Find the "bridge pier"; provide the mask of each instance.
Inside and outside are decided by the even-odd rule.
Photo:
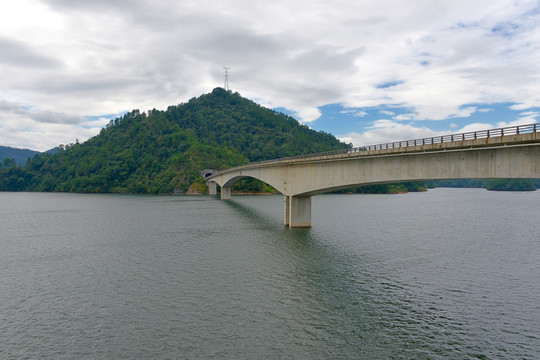
[[[208,181],[209,195],[217,195],[217,184],[215,182],[211,181],[209,183]]]
[[[288,226],[292,228],[304,228],[311,227],[311,196],[285,196],[284,213],[284,225]]]
[[[232,187],[228,187],[222,186],[221,189],[221,200],[230,200],[231,198]]]
[[[285,226],[289,226],[290,218],[289,214],[290,206],[290,196],[285,195],[284,198],[284,224]]]

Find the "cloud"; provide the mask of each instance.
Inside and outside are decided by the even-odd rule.
[[[465,117],[463,118],[469,117],[474,113],[476,112],[476,107],[472,106],[468,106],[470,107],[463,107],[459,109],[456,112],[456,113],[450,115],[450,117]]]
[[[40,123],[61,124],[78,124],[82,122],[82,117],[68,114],[50,111],[35,111],[5,100],[0,100],[0,111],[10,114],[21,115]]]
[[[472,123],[468,124],[460,129],[456,131],[451,132],[453,133],[466,133],[471,132],[480,131],[497,127],[492,125],[488,123],[481,123],[475,122],[477,123]],[[498,126],[501,127],[505,127],[503,126]]]
[[[54,133],[60,124],[79,126],[82,140],[86,134],[85,117],[119,113],[133,109],[163,109],[223,85],[223,66],[230,66],[229,84],[232,90],[252,99],[262,99],[264,106],[287,108],[305,123],[318,119],[321,106],[338,103],[354,109],[397,107],[409,109],[405,116],[380,112],[394,121],[444,120],[472,116],[495,103],[511,103],[516,111],[540,107],[540,49],[537,45],[540,20],[537,1],[440,0],[435,2],[386,0],[368,3],[344,0],[303,2],[279,0],[271,2],[234,0],[225,2],[212,0],[202,2],[161,0],[150,3],[142,0],[97,1],[69,0],[20,0],[0,3],[0,98],[15,104],[27,104],[33,111],[20,113],[0,107],[0,126],[8,127],[7,118],[25,117],[29,123],[41,123],[44,134]],[[417,134],[421,128],[405,128],[405,134]]]
[[[95,122],[87,121],[82,117],[77,115],[55,112],[47,110],[43,111],[36,111],[31,108],[17,104],[13,102],[5,100],[0,100],[0,127],[2,130],[0,133],[0,144],[13,147],[26,148],[43,151],[53,148],[62,143],[72,143],[77,138],[81,140],[85,140],[95,135],[106,122],[102,121]]]
[[[445,132],[436,132],[431,130],[426,127],[415,127],[411,125],[383,119],[375,121],[371,127],[367,131],[360,133],[352,132],[337,138],[347,143],[351,143],[356,147],[386,143],[403,140],[411,140],[435,136],[443,134]]]
[[[82,118],[79,116],[60,113],[49,111],[41,111],[43,112],[32,113],[28,113],[31,119],[36,120],[34,121],[42,123],[59,124],[78,124],[82,122]]]
[[[522,125],[533,124],[538,122],[537,118],[540,116],[540,112],[534,111],[527,111],[529,112],[525,112],[521,113],[519,118],[513,121],[509,122],[498,122],[497,125],[499,127],[506,127]]]
[[[410,113],[408,114],[401,114],[393,117],[394,120],[403,121],[414,120],[417,118],[417,114],[414,114]]]
[[[4,100],[0,100],[0,112],[2,113],[21,114],[25,114],[28,112],[24,108],[14,103]]]
[[[385,82],[384,82],[380,84],[376,84],[375,87],[379,89],[383,89],[392,87],[397,86],[404,83],[404,81],[398,80],[393,80]]]
[[[346,109],[341,111],[342,114],[349,114],[355,117],[364,117],[369,114],[368,113],[362,110],[352,109]]]
[[[80,141],[84,141],[95,135],[100,130],[95,128],[88,128],[66,124],[46,124],[42,123],[28,122],[23,119],[17,119],[17,121],[5,125],[0,132],[0,143],[6,146],[10,146],[20,148],[26,148],[41,151],[45,151],[53,148],[61,144],[65,144],[74,143],[77,138]]]
[[[8,65],[12,67],[31,68],[43,68],[48,69],[61,67],[63,63],[59,60],[48,56],[37,49],[30,46],[22,42],[6,38],[0,37],[0,62],[1,64]]]

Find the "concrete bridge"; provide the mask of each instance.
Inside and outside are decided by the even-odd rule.
[[[355,186],[412,181],[451,179],[500,178],[540,178],[540,124],[519,126],[390,143],[315,154],[304,155],[252,163],[207,175],[207,181],[211,195],[217,195],[217,185],[221,186],[221,200],[230,199],[232,186],[242,178],[251,177],[261,180],[285,195],[284,208],[284,224],[291,227],[311,227],[311,196],[340,189],[350,188]]]

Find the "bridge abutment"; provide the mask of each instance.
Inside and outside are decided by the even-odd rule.
[[[292,228],[304,228],[311,227],[311,196],[285,196],[284,224]]]

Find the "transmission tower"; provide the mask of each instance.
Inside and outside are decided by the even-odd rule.
[[[229,67],[223,67],[224,69],[224,89],[228,91],[229,91],[229,85],[228,81],[229,71]]]

